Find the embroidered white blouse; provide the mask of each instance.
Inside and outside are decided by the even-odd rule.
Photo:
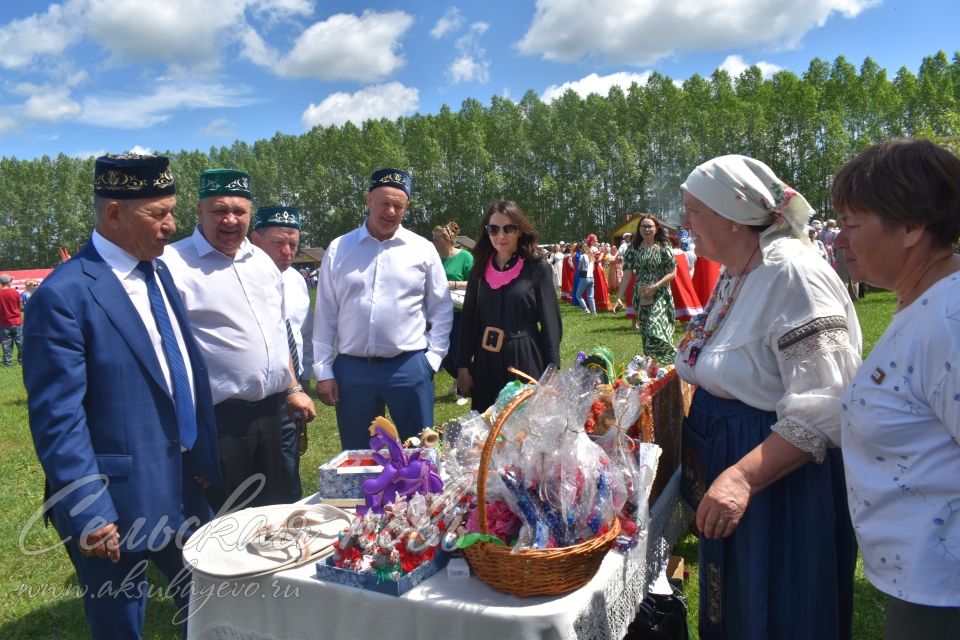
[[[706,342],[693,368],[686,363],[689,347],[676,356],[677,373],[684,379],[719,397],[738,400],[758,409],[777,412],[778,421],[771,428],[794,446],[812,453],[817,462],[822,462],[828,446],[840,446],[840,395],[859,368],[862,338],[853,304],[834,270],[812,250],[793,238],[781,238],[772,243],[762,263],[747,275],[736,298],[714,336]],[[736,287],[736,277],[717,284],[719,296],[730,296]],[[725,304],[722,297],[710,312],[714,317]],[[713,326],[714,318],[709,317],[706,328]]]
[[[960,274],[955,273],[939,281],[909,306],[897,313],[865,362],[843,399],[842,440],[850,511],[868,579],[881,591],[903,600],[931,606],[960,607]]]

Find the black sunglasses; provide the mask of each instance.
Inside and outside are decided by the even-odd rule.
[[[486,224],[485,226],[487,233],[491,236],[495,236],[499,235],[501,231],[506,235],[514,235],[518,233],[520,228],[515,224],[509,224],[501,226],[494,224]]]

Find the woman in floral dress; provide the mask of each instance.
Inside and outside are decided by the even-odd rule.
[[[675,309],[669,284],[676,276],[676,262],[666,234],[666,230],[653,215],[644,215],[638,223],[639,236],[624,254],[624,276],[619,289],[618,302],[622,301],[628,281],[626,274],[631,271],[635,276],[633,303],[636,313],[638,327],[642,338],[644,355],[655,358],[660,364],[671,364],[677,352],[673,340]]]

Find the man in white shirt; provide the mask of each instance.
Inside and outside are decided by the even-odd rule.
[[[306,423],[317,415],[312,400],[304,393],[293,372],[283,315],[281,274],[269,257],[245,238],[251,215],[251,192],[247,173],[233,169],[211,169],[200,175],[198,210],[199,223],[193,235],[170,246],[165,255],[196,336],[208,364],[220,444],[220,463],[226,491],[224,508],[230,510],[249,505],[256,506],[281,502],[280,480],[282,471],[280,409],[284,404],[291,419],[300,413]]]
[[[407,209],[412,182],[409,175],[397,169],[381,169],[372,174],[366,200],[369,213],[361,227],[332,241],[320,266],[313,335],[314,365],[318,396],[323,403],[336,407],[338,426],[343,449],[369,448],[369,423],[388,407],[402,440],[433,424],[434,375],[448,349],[453,310],[446,277],[439,256],[431,242],[400,226]]]
[[[271,258],[281,275],[283,298],[283,313],[287,326],[287,337],[293,365],[299,379],[304,372],[304,343],[303,330],[310,306],[310,300],[305,279],[297,270],[291,267],[299,245],[302,213],[297,209],[279,206],[267,206],[257,210],[251,241]],[[306,425],[302,419],[292,420],[283,407],[281,411],[281,434],[283,470],[281,485],[282,498],[284,502],[292,503],[302,498],[302,489],[299,470],[300,446],[301,438],[306,446]]]
[[[632,235],[629,231],[623,234],[622,241],[618,249],[617,255],[621,257],[625,254],[632,242]]]

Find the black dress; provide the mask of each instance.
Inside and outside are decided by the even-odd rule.
[[[517,378],[506,370],[513,367],[535,378],[539,378],[548,364],[560,365],[559,349],[562,336],[560,313],[551,267],[542,259],[525,260],[521,273],[511,282],[497,289],[491,288],[481,273],[480,278],[468,282],[462,314],[461,344],[459,367],[469,369],[473,379],[472,408],[482,412],[493,404],[497,395],[504,385]],[[515,257],[506,266],[507,270],[517,262]]]

